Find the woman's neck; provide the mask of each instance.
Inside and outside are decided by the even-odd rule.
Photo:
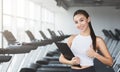
[[[85,36],[91,35],[90,34],[90,28],[88,26],[88,29],[86,31],[82,32],[80,32],[80,35]]]

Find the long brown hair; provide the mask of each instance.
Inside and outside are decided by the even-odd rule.
[[[93,49],[96,51],[96,36],[92,27],[91,22],[89,22],[90,32],[90,33],[92,40]],[[83,14],[87,19],[89,16],[89,14],[84,10],[79,10],[75,11],[75,12],[73,16],[73,17],[78,14]]]

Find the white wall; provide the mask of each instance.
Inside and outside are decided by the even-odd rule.
[[[113,30],[116,28],[119,28],[120,30],[120,9],[118,10],[113,7],[81,7],[83,8],[79,7],[73,7],[71,8],[67,11],[63,13],[64,12],[60,13],[61,12],[57,13],[56,14],[55,22],[56,24],[56,30],[62,30],[65,32],[63,33],[72,34],[79,33],[79,32],[75,27],[73,20],[73,15],[74,11],[76,11],[78,9],[82,9],[86,10],[89,14],[91,18],[91,20],[94,30],[96,34],[96,35],[103,36],[104,36],[102,32],[102,29]]]

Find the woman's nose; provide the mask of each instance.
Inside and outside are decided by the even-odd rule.
[[[81,22],[78,22],[78,25],[81,25]]]

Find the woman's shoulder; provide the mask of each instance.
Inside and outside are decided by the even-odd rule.
[[[79,34],[73,34],[68,38],[71,39],[77,36]]]
[[[96,42],[100,42],[105,40],[101,37],[99,36],[98,36],[96,36]]]
[[[68,39],[68,41],[72,41],[78,34],[72,34]]]
[[[74,38],[79,34],[72,34],[68,39],[67,43],[69,46],[70,47]]]
[[[96,36],[96,42],[97,46],[101,45],[101,44],[105,43],[103,38],[99,36]]]

